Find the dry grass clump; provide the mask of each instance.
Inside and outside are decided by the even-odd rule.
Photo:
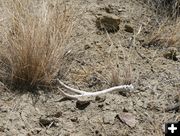
[[[131,64],[124,64],[123,69],[123,73],[121,72],[119,66],[113,68],[115,69],[112,69],[111,78],[111,85],[113,86],[117,86],[122,84],[124,85],[128,85],[132,84],[133,79],[132,75]]]
[[[157,14],[161,16],[158,16],[158,20],[159,26],[152,32],[150,37],[148,37],[147,41],[144,45],[150,46],[163,47],[163,48],[175,46],[179,46],[180,42],[180,33],[179,35],[180,27],[180,17],[179,19],[180,11],[180,0],[150,0],[146,1],[142,0],[147,3],[156,10]]]
[[[116,67],[115,65],[114,67],[112,63],[113,68],[112,67],[110,82],[111,80],[111,85],[113,86],[124,85],[128,85],[132,84],[133,80],[133,76],[131,64],[132,57],[129,51],[128,53],[122,46],[119,47],[121,48],[118,52],[118,53],[122,52],[123,57],[123,61],[121,65],[118,60],[118,55],[116,55]]]
[[[147,45],[152,46],[150,45],[156,46],[168,48],[166,47],[175,47],[180,48],[180,32],[179,34],[180,28],[180,20],[178,19],[177,21],[170,24],[164,24],[166,23],[161,24],[159,28],[153,32],[147,43]]]
[[[71,30],[72,26],[71,19],[65,7],[58,3],[48,5],[48,3],[41,3],[40,7],[34,12],[30,6],[32,1],[26,0],[21,1],[17,0],[11,0],[2,2],[4,6],[3,8],[7,14],[9,24],[8,24],[4,25],[4,38],[6,41],[6,43],[3,47],[2,58],[3,58],[2,62],[7,66],[6,73],[9,81],[14,85],[20,87],[24,87],[28,88],[35,87],[43,85],[49,85],[53,79],[57,76],[60,69],[61,69],[66,46]],[[7,29],[7,25],[11,26]]]
[[[174,18],[175,16],[175,18],[180,15],[180,0],[142,0],[146,3],[147,3],[156,10],[158,14],[163,15],[165,15],[170,16]]]

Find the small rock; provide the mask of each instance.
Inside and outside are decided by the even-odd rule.
[[[99,31],[97,31],[96,34],[98,35],[102,35],[103,33]]]
[[[125,12],[125,9],[121,8],[120,9],[119,7],[118,12]]]
[[[127,125],[132,128],[135,127],[135,126],[137,122],[137,121],[134,115],[130,113],[122,112],[124,113],[119,114],[119,119]]]
[[[104,104],[99,104],[98,106],[99,108],[103,108]]]
[[[0,126],[0,132],[4,132],[5,130],[6,129],[2,126]]]
[[[88,45],[87,43],[84,47],[85,50],[89,49],[90,47],[89,43]]]
[[[39,133],[41,133],[39,132],[43,130],[40,128],[34,128],[36,129],[33,129],[32,128],[31,133],[35,135]]]
[[[108,112],[110,113],[105,113],[105,116],[104,114],[103,120],[104,124],[114,124],[115,118],[117,114],[113,112]]]
[[[123,112],[128,112],[128,109],[125,107],[123,107]]]
[[[51,117],[54,118],[52,117],[58,118],[62,116],[62,112],[60,111],[58,111],[56,112],[45,116],[50,117]]]
[[[86,101],[85,99],[84,101],[78,100],[76,103],[76,108],[80,109],[78,110],[84,110],[89,104],[90,106],[90,101],[88,100]]]
[[[105,111],[112,110],[112,107],[110,106],[103,105],[102,110]]]
[[[4,107],[0,107],[0,112],[5,112],[3,113],[8,112],[8,108]]]
[[[96,46],[101,49],[103,46],[104,45],[100,42],[96,42]]]
[[[95,102],[96,101],[100,103],[105,101],[106,100],[106,96],[96,96],[95,98]]]
[[[99,13],[97,17],[96,24],[97,28],[102,31],[107,31],[109,33],[114,33],[118,31],[119,30],[120,18],[117,16],[113,14],[105,13],[100,13],[100,15]]]
[[[163,55],[165,58],[170,59],[176,61],[178,60],[177,55],[178,51],[177,48],[173,47],[169,47],[165,53]]]
[[[132,26],[130,25],[125,25],[125,31],[130,33],[134,33],[134,30]]]
[[[59,122],[57,119],[49,117],[41,117],[39,120],[39,124],[46,127],[47,126],[53,127],[57,127],[58,126],[58,122]]]
[[[95,136],[104,136],[106,135],[102,134],[103,133],[99,131],[101,130],[95,130]]]
[[[46,132],[46,134],[51,135],[52,135],[53,131],[49,129],[47,129]]]
[[[72,117],[71,120],[73,122],[78,122],[78,117]]]
[[[58,118],[62,116],[62,112],[60,111],[58,112],[53,115],[53,116],[57,118]]]
[[[104,8],[107,13],[113,13],[113,9],[110,4],[109,6],[108,4],[108,6]]]

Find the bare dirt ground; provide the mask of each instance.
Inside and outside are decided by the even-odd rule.
[[[175,46],[177,55],[180,50],[180,46],[176,45],[153,44],[147,44],[153,33],[158,29],[163,17],[158,17],[155,11],[148,5],[142,2],[134,0],[79,0],[73,1],[67,0],[66,3],[72,7],[75,15],[75,26],[68,46],[71,51],[67,63],[67,70],[61,79],[70,86],[87,91],[95,91],[104,89],[110,87],[112,82],[111,75],[117,68],[120,74],[121,80],[124,81],[123,72],[127,72],[127,65],[124,64],[124,61],[130,63],[132,79],[132,83],[135,87],[135,90],[129,93],[111,93],[99,96],[86,101],[69,100],[63,99],[63,96],[55,89],[47,93],[42,93],[36,97],[28,93],[21,94],[17,94],[11,91],[2,84],[0,94],[0,135],[3,136],[143,136],[162,136],[164,132],[164,123],[168,121],[176,121],[180,120],[179,108],[171,109],[175,104],[179,103],[180,71],[180,61],[177,56],[171,57],[166,56],[169,52],[169,47]],[[37,5],[41,3],[37,0]],[[112,29],[111,23],[114,24]],[[104,31],[105,27],[108,32]]]

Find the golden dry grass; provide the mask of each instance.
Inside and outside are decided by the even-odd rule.
[[[132,84],[133,80],[133,75],[131,66],[132,60],[132,56],[131,51],[127,51],[123,48],[125,47],[120,46],[120,50],[117,52],[120,53],[121,51],[124,57],[124,59],[121,65],[118,60],[118,56],[116,55],[117,60],[116,61],[116,67],[115,65],[114,67],[112,63],[113,68],[112,67],[110,82],[112,86],[124,85],[128,85]]]
[[[168,24],[170,23],[162,23],[159,27],[159,28],[154,31],[148,41],[148,44],[151,45],[155,45],[165,47],[175,47],[179,48],[180,42],[180,32],[179,34],[180,28],[180,21],[178,18],[175,23],[174,20],[172,25],[172,23]]]
[[[3,38],[5,39],[6,43],[1,50],[3,60],[3,64],[5,64],[9,70],[6,70],[6,74],[9,79],[13,84],[17,86],[36,87],[42,85],[49,85],[53,79],[55,79],[58,74],[59,70],[61,69],[67,41],[71,32],[72,24],[71,18],[69,13],[66,8],[57,2],[54,4],[42,3],[36,12],[27,6],[30,4],[31,0],[26,0],[22,1],[16,0],[11,0],[9,1],[4,1],[2,2],[4,10],[7,15],[10,28],[2,28],[4,33]]]

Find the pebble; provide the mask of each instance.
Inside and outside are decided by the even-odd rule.
[[[80,109],[78,110],[84,110],[89,104],[90,106],[90,101],[89,100],[85,101],[87,100],[81,101],[83,100],[78,100],[76,103],[76,108]]]
[[[39,120],[39,124],[44,126],[48,126],[57,127],[58,126],[58,122],[59,122],[56,118],[50,117],[41,117]]]
[[[126,23],[125,27],[125,31],[130,33],[134,33],[134,30],[132,26],[131,25],[127,25]]]
[[[111,112],[107,112],[109,113],[105,113],[103,119],[104,124],[114,124],[115,118],[117,114],[118,113]]]

